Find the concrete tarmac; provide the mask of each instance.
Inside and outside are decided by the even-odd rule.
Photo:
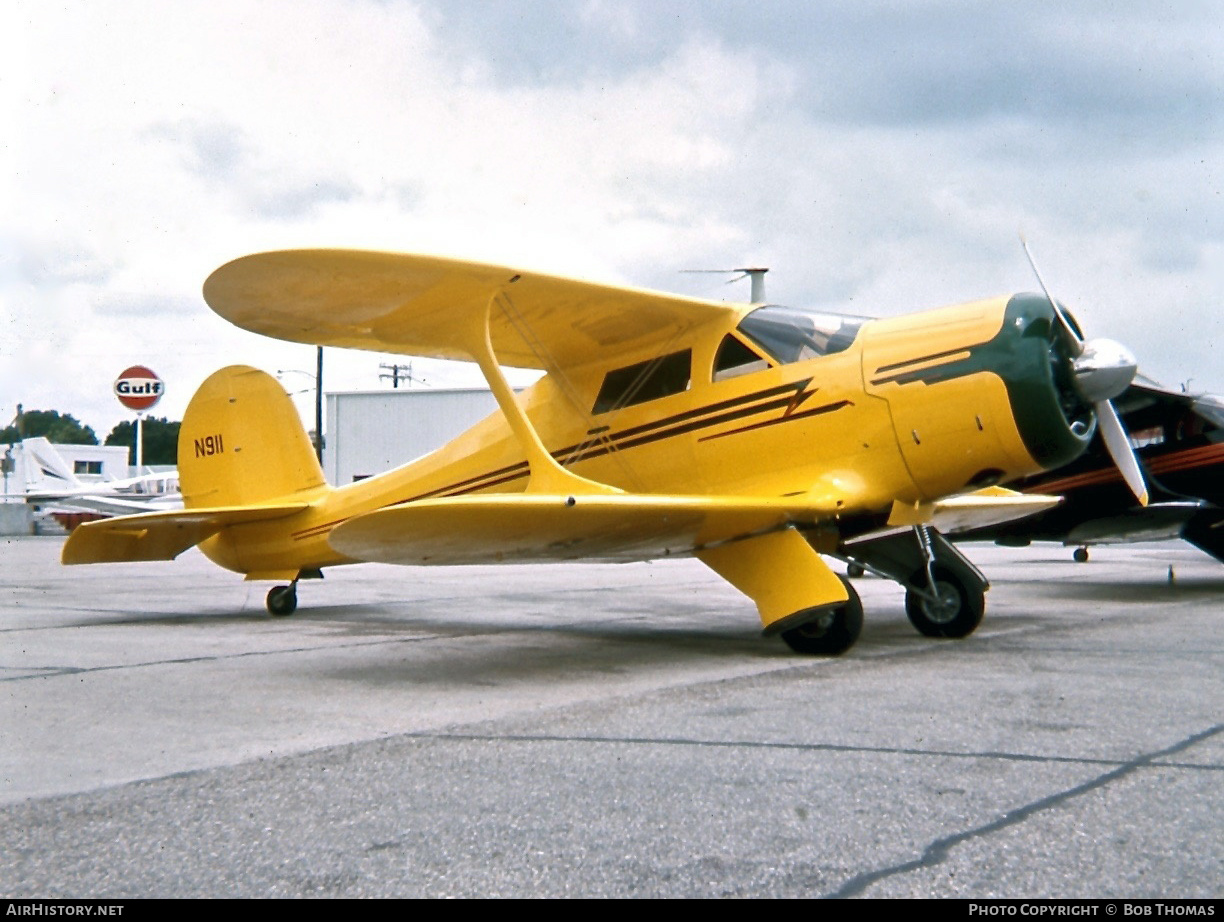
[[[360,564],[301,585],[299,612],[279,620],[264,613],[265,584],[247,584],[191,551],[175,563],[61,568],[59,538],[0,539],[0,897],[956,897],[1219,898],[1224,891],[1224,565],[1179,542],[1095,549],[1088,564],[1074,564],[1066,547],[964,548],[992,581],[984,625],[965,641],[930,641],[910,628],[898,586],[870,577],[857,580],[867,617],[860,643],[841,659],[803,658],[761,635],[753,604],[698,563],[415,569]]]

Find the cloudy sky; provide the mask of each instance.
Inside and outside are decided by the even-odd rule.
[[[747,282],[681,271],[764,264],[770,301],[885,316],[1036,286],[1017,239],[1025,233],[1048,283],[1092,334],[1129,343],[1147,374],[1172,385],[1224,393],[1219,353],[1224,346],[1224,6],[1213,0],[989,3],[946,0],[736,2],[644,0],[294,0],[290,2],[17,2],[0,5],[0,95],[3,202],[0,218],[0,426],[17,408],[69,411],[103,435],[128,415],[111,394],[113,378],[131,363],[152,366],[168,387],[154,414],[179,419],[194,388],[215,368],[238,361],[277,371],[291,390],[310,388],[315,350],[245,334],[210,313],[199,292],[204,278],[221,263],[253,251],[294,247],[351,247],[430,253],[714,298],[747,299]],[[338,390],[386,388],[379,369],[395,357],[327,350],[325,387]],[[434,387],[479,383],[469,366],[416,361],[412,372]]]

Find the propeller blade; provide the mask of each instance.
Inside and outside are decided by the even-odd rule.
[[[1097,414],[1099,429],[1109,453],[1127,485],[1135,496],[1141,506],[1148,506],[1149,497],[1144,478],[1126,432],[1111,402],[1106,400],[1095,403],[1094,408]]]
[[[1098,421],[1098,426],[1107,449],[1116,467],[1141,506],[1148,506],[1149,497],[1143,474],[1126,432],[1109,398],[1120,394],[1132,381],[1137,371],[1137,365],[1128,350],[1116,343],[1106,340],[1095,340],[1086,343],[1076,330],[1069,316],[1053,298],[1038,269],[1023,234],[1020,234],[1020,241],[1033,271],[1063,330],[1072,358],[1072,371],[1078,392],[1093,405]]]
[[[1020,234],[1020,241],[1032,269],[1042,290],[1059,320],[1071,350],[1072,357],[1077,357],[1083,352],[1083,341],[1068,317],[1052,296],[1039,271],[1023,234]]]

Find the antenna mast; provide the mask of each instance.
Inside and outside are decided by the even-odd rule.
[[[765,299],[765,295],[764,276],[769,270],[763,267],[754,267],[752,268],[742,268],[735,270],[743,273],[750,278],[751,287],[750,292],[750,301],[755,304],[764,303]]]

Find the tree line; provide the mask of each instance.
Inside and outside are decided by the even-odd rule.
[[[0,430],[0,444],[12,444],[26,438],[41,436],[56,444],[98,445],[99,441],[93,429],[83,424],[70,414],[62,414],[54,410],[37,410],[23,411],[19,406],[17,419],[10,425]],[[180,422],[161,417],[148,417],[143,420],[142,446],[143,463],[147,465],[177,465],[177,446]],[[135,423],[123,420],[112,429],[102,444],[128,446],[129,465],[135,465]]]

